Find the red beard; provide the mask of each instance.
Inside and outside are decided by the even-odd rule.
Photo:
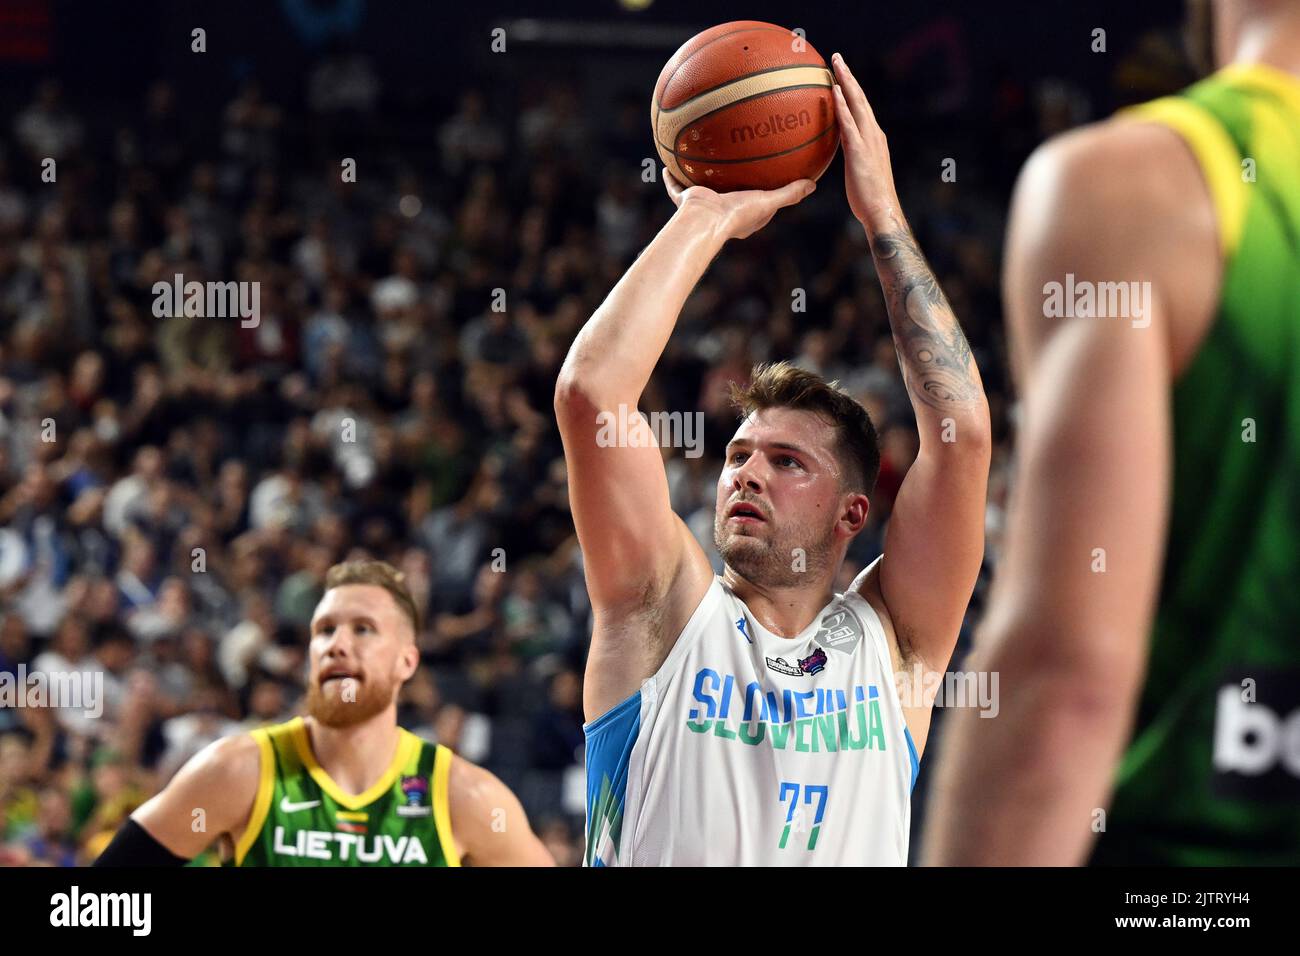
[[[318,680],[312,680],[308,689],[307,708],[309,715],[324,726],[338,728],[357,725],[384,711],[394,700],[392,684],[375,683],[372,679],[358,681],[352,678],[346,678],[324,689]]]

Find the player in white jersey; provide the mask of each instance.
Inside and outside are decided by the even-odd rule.
[[[987,404],[969,347],[900,210],[885,139],[860,88],[838,55],[832,58],[848,199],[870,242],[920,437],[919,452],[896,497],[881,557],[840,596],[832,590],[847,549],[866,521],[879,458],[874,429],[862,406],[813,374],[780,364],[762,369],[735,396],[743,420],[728,446],[717,489],[715,535],[725,574],[716,578],[704,552],[670,506],[667,482],[656,440],[634,409],[691,290],[727,239],[744,239],[815,188],[805,179],[778,190],[722,193],[665,179],[677,210],[577,336],[557,382],[555,405],[568,463],[570,498],[595,619],[585,681],[588,795],[587,863],[594,865],[765,865],[906,864],[910,790],[927,737],[931,706],[895,683],[895,673],[943,674],[982,560],[984,511],[991,442]]]

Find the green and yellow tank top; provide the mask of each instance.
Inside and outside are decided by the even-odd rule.
[[[236,845],[234,857],[226,865],[245,866],[460,866],[452,836],[448,795],[448,779],[453,755],[446,747],[429,743],[399,727],[399,743],[392,762],[379,780],[365,792],[354,796],[343,792],[316,761],[302,717],[251,732],[261,751],[261,775],[248,827]]]
[[[1127,116],[1165,124],[1180,134],[1198,159],[1217,215],[1224,270],[1218,314],[1198,353],[1173,390],[1173,484],[1167,551],[1147,674],[1134,735],[1118,771],[1116,793],[1094,861],[1185,865],[1300,864],[1300,79],[1265,65],[1230,66],[1179,93],[1135,108]]]

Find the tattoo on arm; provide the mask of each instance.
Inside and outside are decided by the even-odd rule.
[[[886,300],[891,325],[907,388],[914,399],[941,411],[957,408],[979,400],[982,390],[976,378],[970,347],[939,284],[906,224],[895,221],[891,230],[877,233],[870,237],[871,247]]]

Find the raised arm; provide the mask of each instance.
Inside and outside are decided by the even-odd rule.
[[[846,186],[851,206],[867,235],[886,301],[894,342],[920,434],[919,452],[898,493],[886,535],[879,579],[881,593],[904,652],[915,654],[929,670],[944,671],[949,660],[983,559],[985,501],[991,449],[989,414],[980,375],[963,332],[905,220],[894,187],[886,139],[861,88],[838,53],[832,61],[838,84],[835,94],[846,164]]]
[[[678,209],[576,337],[556,383],[555,408],[568,465],[571,510],[583,555],[588,589],[596,619],[584,690],[586,718],[593,720],[636,690],[658,667],[713,577],[706,556],[671,507],[663,461],[650,428],[634,412],[675,324],[683,304],[727,239],[742,238],[762,227],[780,207],[797,202],[814,189],[805,179],[778,190],[719,194],[703,187],[684,188],[665,172],[665,184]],[[626,434],[624,444],[607,440]],[[626,431],[618,427],[620,417],[627,421]]]

